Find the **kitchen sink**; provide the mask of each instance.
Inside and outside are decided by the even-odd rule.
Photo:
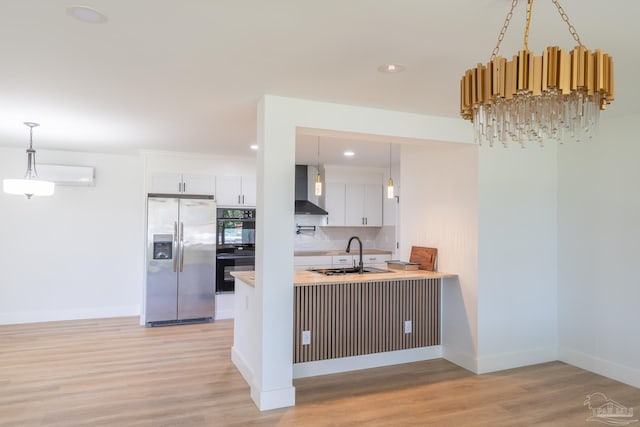
[[[343,275],[348,275],[359,274],[359,269],[356,267],[344,267],[340,268],[318,268],[308,270],[314,272],[328,276]],[[367,274],[376,273],[391,273],[394,271],[372,267],[363,267],[363,273]]]

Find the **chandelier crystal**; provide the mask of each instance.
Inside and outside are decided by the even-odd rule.
[[[518,1],[513,0],[511,9],[506,18],[490,60],[486,65],[480,64],[466,72],[461,80],[461,117],[473,122],[475,141],[479,144],[487,142],[491,146],[498,141],[507,147],[509,141],[518,142],[524,147],[528,141],[538,141],[542,146],[545,140],[554,140],[561,143],[567,140],[582,141],[592,137],[597,130],[600,112],[614,100],[614,69],[612,57],[598,49],[591,51],[585,48],[563,9],[556,0],[552,0],[578,46],[568,53],[556,46],[546,48],[541,56],[535,56],[528,48],[528,36],[534,0],[528,0],[526,25],[524,37],[524,50],[519,51],[510,61],[498,55],[500,44],[503,39]]]

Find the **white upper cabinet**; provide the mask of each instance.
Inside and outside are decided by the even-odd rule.
[[[383,200],[382,173],[375,170],[359,170],[355,168],[348,168],[325,166],[325,193],[321,200],[328,213],[325,226],[375,227],[381,227],[383,223]]]
[[[206,174],[192,174],[174,173],[158,172],[151,174],[148,189],[148,193],[173,194],[206,195],[215,195],[215,176]]]
[[[345,184],[341,183],[330,183],[325,184],[324,208],[329,213],[326,217],[326,225],[331,226],[346,226],[345,215]]]
[[[365,219],[365,226],[375,226],[379,227],[383,225],[383,189],[381,184],[366,184],[364,187],[364,194],[363,215]]]
[[[215,176],[211,175],[199,174],[182,174],[183,192],[187,194],[215,195]]]
[[[257,202],[257,193],[256,176],[243,176],[241,185],[243,205],[256,206]]]
[[[326,225],[336,227],[342,226],[353,227],[382,227],[382,184],[351,184],[327,183],[327,193],[325,197],[325,208],[329,214],[327,217]]]
[[[346,184],[346,208],[345,213],[347,226],[374,226],[378,227],[382,226],[382,215],[383,211],[382,198],[382,184]]]
[[[350,226],[365,226],[365,220],[363,208],[364,208],[364,184],[345,184],[345,225]]]
[[[219,205],[240,206],[256,206],[256,178],[248,176],[218,176],[216,180],[216,186],[217,202]]]

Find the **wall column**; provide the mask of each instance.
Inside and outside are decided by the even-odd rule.
[[[292,382],[292,356],[293,340],[292,335],[293,313],[293,253],[295,157],[295,126],[282,125],[277,119],[284,115],[269,102],[271,98],[263,97],[258,105],[258,140],[257,183],[256,290],[256,314],[257,364],[254,368],[254,379],[251,385],[251,397],[261,411],[295,405],[295,389]]]

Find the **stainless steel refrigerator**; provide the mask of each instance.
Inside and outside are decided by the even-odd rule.
[[[214,318],[215,306],[216,219],[216,205],[212,198],[191,196],[171,197],[149,195],[147,206],[147,270],[145,312],[145,321],[147,326],[204,321],[210,321]]]

